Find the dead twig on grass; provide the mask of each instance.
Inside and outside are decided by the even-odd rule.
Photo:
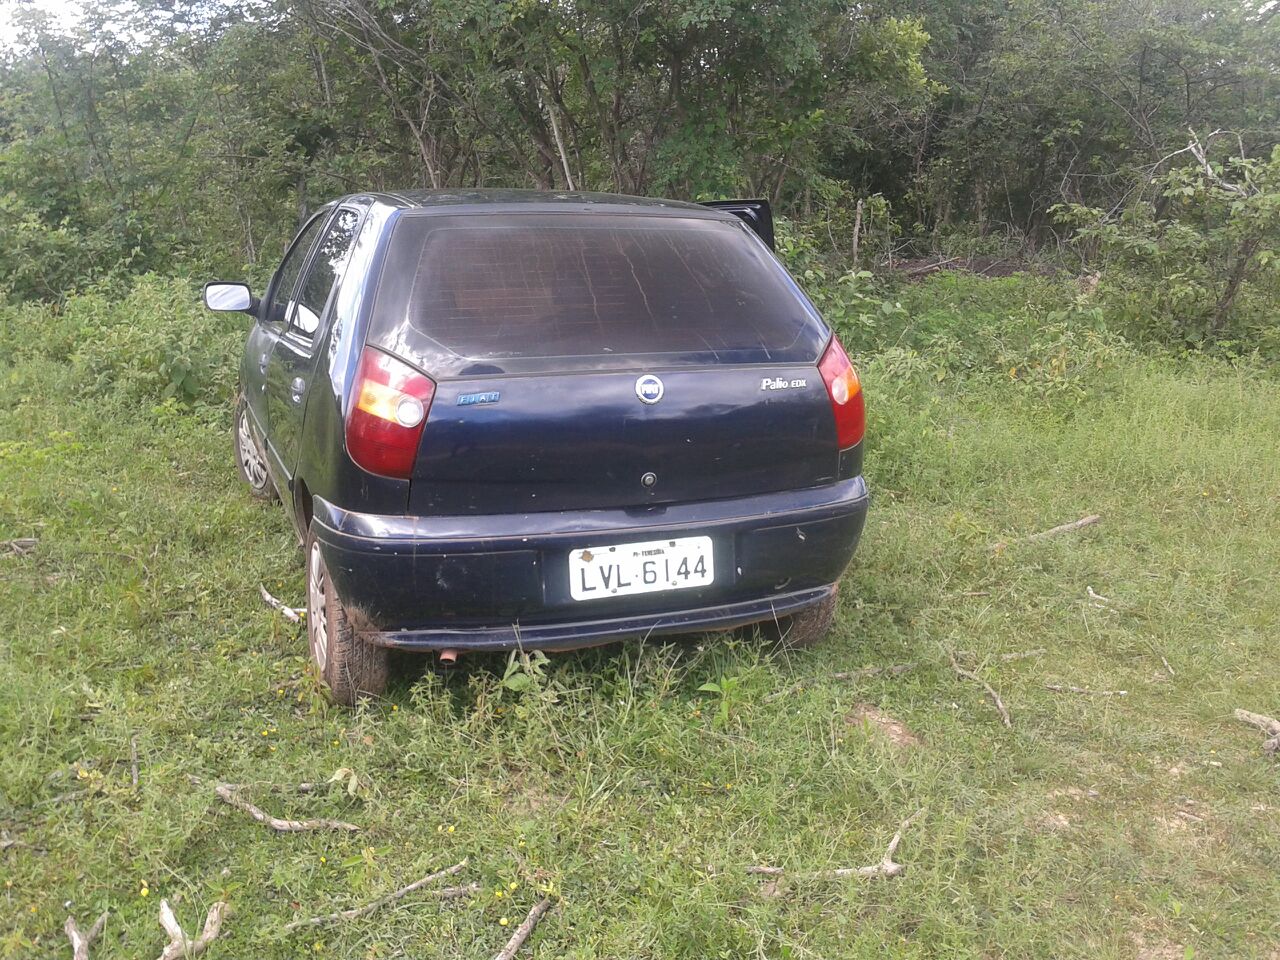
[[[170,939],[157,960],[188,960],[202,954],[210,943],[218,937],[228,904],[223,901],[215,902],[208,912],[201,935],[193,940],[187,937],[166,899],[160,902],[160,922]]]
[[[1264,751],[1269,754],[1277,754],[1280,750],[1280,721],[1268,716],[1254,713],[1241,709],[1235,709],[1234,716],[1239,720],[1250,724],[1260,729],[1268,738],[1263,745]]]
[[[866,866],[816,871],[791,875],[803,879],[836,879],[853,877],[872,878],[884,877],[889,878],[901,875],[906,869],[906,865],[896,862],[893,858],[905,832],[910,826],[925,814],[926,809],[922,808],[902,822],[890,841],[884,854],[879,862]],[[777,877],[788,875],[785,868],[772,866],[753,866],[747,868],[747,874]]]
[[[303,820],[289,820],[271,816],[239,796],[235,784],[217,784],[214,790],[220,799],[250,816],[254,820],[280,832],[301,832],[326,829],[352,831],[358,831],[361,827],[347,822],[323,818]]]
[[[71,943],[73,954],[73,960],[89,960],[89,947],[103,932],[110,911],[104,911],[97,919],[87,933],[82,933],[75,920],[72,916],[68,915],[63,929]]]
[[[468,861],[464,859],[455,865],[436,871],[361,907],[290,922],[283,927],[283,931],[289,932],[306,927],[313,927],[335,922],[355,920],[374,913],[379,909],[404,897],[439,879],[456,874],[464,868]],[[477,883],[462,886],[446,888],[436,892],[437,897],[447,899],[470,895],[480,889]]]
[[[270,607],[280,612],[282,616],[294,623],[300,623],[302,608],[293,608],[286,605],[268,592],[264,586],[260,585],[260,594],[264,602]]]
[[[1053,537],[1065,533],[1077,531],[1100,522],[1102,515],[1088,515],[1077,520],[1057,526],[1047,530],[1032,534],[1015,541],[1003,541],[993,544],[992,549],[999,551],[1009,546],[1011,542],[1033,542]]]
[[[495,956],[494,960],[512,960],[543,917],[553,907],[553,901],[548,898],[544,898],[533,907],[507,943]]]
[[[1127,696],[1129,691],[1121,690],[1098,690],[1070,685],[1045,683],[1045,688],[1054,692],[1094,696]]]
[[[130,763],[131,781],[133,789],[136,790],[139,785],[139,763],[137,747],[137,736],[135,735],[130,738]]]
[[[39,542],[37,538],[19,538],[0,543],[0,550],[4,553],[16,556],[25,556],[30,554],[35,548]]]
[[[948,655],[951,665],[955,673],[962,678],[967,679],[983,687],[994,703],[1006,728],[1012,728],[1011,718],[1008,710],[997,691],[977,674],[973,671],[961,667],[954,652],[949,650]]]

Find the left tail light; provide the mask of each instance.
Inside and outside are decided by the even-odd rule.
[[[365,347],[361,355],[352,404],[346,419],[345,434],[348,453],[357,465],[372,473],[405,480],[411,475],[435,388],[431,379],[398,359],[371,347]]]

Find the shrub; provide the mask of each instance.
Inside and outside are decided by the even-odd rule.
[[[121,295],[111,285],[98,285],[59,304],[23,304],[0,309],[0,341],[11,345],[13,359],[53,361],[68,370],[67,387],[82,396],[111,397],[128,402],[155,402],[171,399],[185,405],[222,403],[232,395],[237,374],[237,363],[247,318],[204,310],[193,285],[185,280],[142,275]]]

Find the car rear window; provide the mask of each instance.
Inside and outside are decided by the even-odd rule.
[[[825,333],[784,271],[740,223],[664,216],[592,214],[485,214],[472,216],[404,216],[395,228],[376,303],[373,339],[394,350],[408,350],[431,371],[444,374],[497,372],[554,366],[553,361],[581,360],[596,369],[655,362],[813,361]]]

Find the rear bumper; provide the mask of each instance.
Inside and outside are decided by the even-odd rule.
[[[323,551],[330,576],[357,632],[369,642],[407,649],[567,649],[604,643],[630,636],[651,636],[732,628],[796,612],[827,597],[854,552],[864,524],[869,496],[861,476],[825,486],[742,498],[630,510],[600,510],[464,517],[387,517],[345,511],[317,497],[313,505],[313,529]],[[569,597],[568,556],[571,550],[608,544],[703,535],[713,538],[717,583],[703,588],[581,602]]]

